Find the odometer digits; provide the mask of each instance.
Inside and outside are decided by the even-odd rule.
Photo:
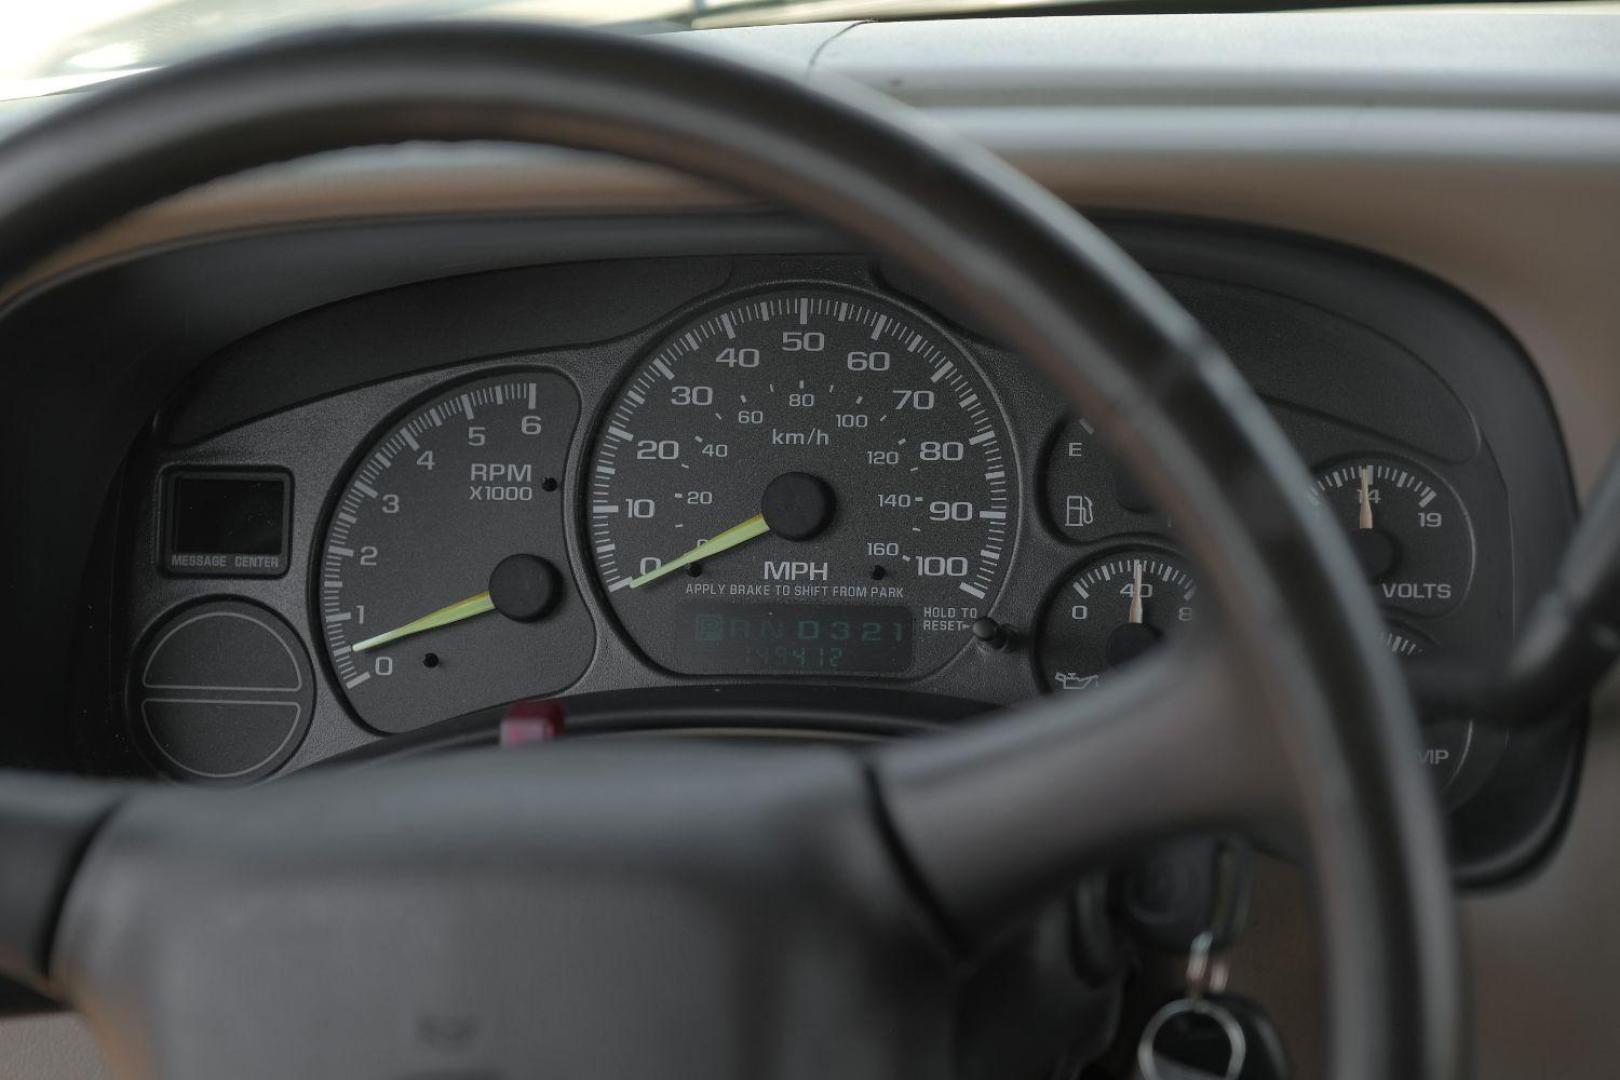
[[[860,671],[876,674],[903,673],[911,667],[915,629],[910,610],[900,606],[850,606],[790,603],[777,605],[728,603],[709,606],[693,605],[682,638],[675,643],[687,666],[701,668],[723,665],[738,672],[783,672]]]
[[[898,304],[852,289],[809,285],[741,297],[673,331],[631,374],[608,410],[587,466],[588,543],[612,608],[644,652],[664,667],[683,673],[832,673],[915,676],[937,667],[967,641],[972,620],[987,612],[1000,590],[1017,523],[1018,482],[999,409],[970,357],[939,328]]]

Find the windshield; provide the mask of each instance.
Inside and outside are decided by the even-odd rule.
[[[206,49],[305,26],[368,20],[490,18],[616,25],[649,32],[699,27],[1048,10],[1089,11],[1186,10],[1186,0],[918,0],[43,0],[37,3],[14,0],[0,17],[0,100],[66,91],[112,77],[164,65]],[[1249,0],[1258,7],[1289,7],[1289,0]],[[1297,0],[1299,6],[1316,7],[1321,0]],[[1369,0],[1344,0],[1342,6],[1361,6]],[[1373,4],[1411,0],[1370,0]]]
[[[623,25],[650,32],[700,26],[761,24],[1027,6],[1037,0],[787,0],[48,0],[40,3],[11,3],[0,17],[0,100],[69,90],[107,78],[165,64],[203,50],[275,32],[337,21],[413,18],[501,18]]]

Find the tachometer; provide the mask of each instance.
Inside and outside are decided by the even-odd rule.
[[[1016,469],[997,404],[970,357],[945,332],[911,310],[861,291],[825,286],[787,287],[739,298],[673,331],[631,374],[610,407],[587,464],[588,543],[610,604],[639,647],[658,664],[680,673],[844,673],[907,677],[935,669],[969,640],[971,623],[995,602],[1010,558],[1019,498]]]
[[[443,391],[395,422],[364,450],[338,490],[317,553],[316,620],[333,674],[355,713],[374,728],[392,733],[514,699],[552,692],[577,679],[589,660],[595,639],[568,572],[559,480],[578,413],[578,398],[564,378],[544,371],[487,376]]]

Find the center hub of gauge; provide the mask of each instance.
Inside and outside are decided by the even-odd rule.
[[[509,618],[521,622],[534,622],[549,612],[560,597],[560,579],[555,567],[545,559],[529,554],[514,554],[503,559],[492,572],[489,584],[490,599],[497,611]]]
[[[1358,528],[1348,534],[1352,549],[1369,581],[1376,582],[1389,573],[1395,566],[1397,555],[1396,541],[1390,534],[1379,528]]]
[[[1110,668],[1121,667],[1152,649],[1162,638],[1160,631],[1145,623],[1124,623],[1114,628],[1109,634],[1105,649],[1106,664]]]
[[[805,541],[819,535],[832,521],[836,508],[836,498],[832,488],[826,481],[808,473],[795,471],[777,475],[765,488],[761,502],[761,510],[766,524],[772,533],[790,541]]]

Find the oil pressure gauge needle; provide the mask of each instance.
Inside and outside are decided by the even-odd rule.
[[[495,604],[489,591],[485,591],[448,605],[393,629],[356,643],[352,648],[354,652],[362,652],[418,633],[448,625],[494,610]]]
[[[764,515],[759,513],[703,542],[681,555],[631,580],[629,587],[633,589],[641,587],[702,558],[706,558],[733,548],[770,531]]]
[[[1160,630],[1146,621],[1144,597],[1144,559],[1132,558],[1130,564],[1131,583],[1128,587],[1130,600],[1125,622],[1114,627],[1107,636],[1104,651],[1105,666],[1111,669],[1127,664],[1155,646],[1162,637]]]
[[[1144,616],[1142,596],[1142,563],[1140,559],[1133,562],[1133,580],[1130,605],[1128,611],[1128,623],[1141,624]]]

